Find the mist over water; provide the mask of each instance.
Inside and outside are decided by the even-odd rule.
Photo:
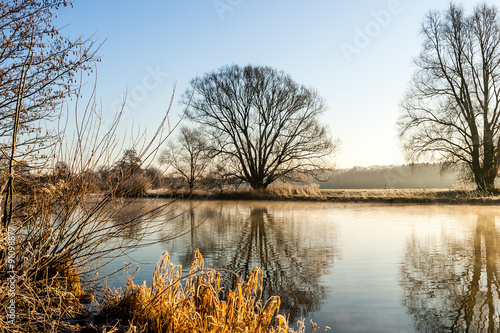
[[[179,202],[169,216],[159,217],[166,220],[163,230],[149,238],[158,239],[181,233],[180,237],[140,249],[130,256],[141,262],[139,272],[134,275],[134,283],[150,282],[155,263],[163,251],[168,251],[173,262],[189,269],[195,248],[200,249],[207,267],[228,269],[244,277],[257,265],[264,270],[264,297],[275,295],[281,296],[281,310],[295,320],[305,316],[322,326],[332,326],[335,332],[497,332],[499,328],[500,306],[499,296],[500,228],[498,220],[500,208],[476,206],[350,204],[320,203],[206,201],[208,202]],[[226,274],[228,287],[235,284],[237,279],[233,274]],[[123,236],[134,237],[142,231],[138,228]],[[123,285],[122,278],[115,278],[116,285]]]

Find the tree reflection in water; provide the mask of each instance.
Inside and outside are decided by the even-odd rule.
[[[165,238],[159,240],[170,240],[180,236],[186,231],[177,227],[174,221],[176,216],[182,213],[177,212],[178,205],[172,200],[165,201],[148,199],[138,200],[119,199],[109,203],[115,209],[110,209],[110,214],[104,217],[103,221],[110,221],[120,235],[126,240],[132,240],[141,239],[141,243],[136,245],[136,247],[144,247],[158,242],[158,234],[163,233]],[[165,234],[165,223],[172,227],[170,232]]]
[[[228,209],[222,205],[216,208],[191,208],[183,217],[185,225],[197,226],[204,221],[200,228],[196,228],[186,237],[175,241],[168,246],[176,252],[183,252],[182,265],[187,268],[191,264],[193,249],[199,248],[205,259],[206,267],[223,268],[236,272],[240,277],[245,277],[256,267],[263,269],[263,299],[275,295],[281,296],[281,313],[290,313],[290,319],[294,320],[311,312],[320,310],[321,302],[328,296],[329,290],[321,281],[321,277],[328,273],[337,255],[336,244],[323,235],[314,235],[315,230],[301,221],[297,221],[292,213],[277,218],[266,206],[251,206],[251,210]],[[233,286],[238,279],[235,275],[229,274]],[[179,246],[185,250],[180,251]]]
[[[444,233],[442,239],[428,239],[427,243],[412,237],[408,242],[405,256],[401,268],[401,284],[404,290],[403,303],[414,319],[416,329],[420,332],[500,332],[500,281],[499,277],[500,245],[500,234],[495,225],[495,214],[486,212],[478,214],[477,222],[473,223],[470,235],[464,238],[457,237]]]
[[[113,223],[116,229],[120,231],[123,238],[133,240],[139,239],[142,235],[142,223],[144,220],[144,216],[146,209],[141,202],[134,202],[134,203],[126,205],[122,209],[118,210],[115,214],[110,217],[110,219]]]
[[[286,230],[282,230],[282,225],[277,224],[273,215],[269,213],[267,209],[253,209],[240,234],[236,249],[232,256],[231,268],[244,276],[248,275],[255,265],[261,267],[264,273],[264,299],[273,295],[280,295],[282,309],[294,318],[305,316],[310,312],[319,310],[321,300],[326,298],[328,294],[328,289],[320,283],[320,278],[325,272],[324,268],[331,264],[326,262],[330,254],[317,249],[303,245],[300,238],[293,234],[286,234]]]

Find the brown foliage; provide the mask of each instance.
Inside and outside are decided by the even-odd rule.
[[[176,332],[180,333],[205,332],[209,333],[222,332],[244,332],[291,333],[296,331],[289,327],[287,318],[279,313],[280,301],[278,297],[272,297],[267,300],[262,300],[262,271],[257,268],[243,281],[241,280],[233,290],[226,290],[222,287],[220,271],[204,269],[204,260],[197,249],[188,276],[184,280],[181,275],[183,267],[173,265],[166,251],[156,265],[151,286],[136,285],[129,279],[123,293],[109,293],[106,304],[101,311],[112,318],[119,318],[122,323],[137,327],[146,332]],[[304,322],[300,321],[298,332],[305,332]],[[319,330],[317,326],[313,324],[312,332]]]

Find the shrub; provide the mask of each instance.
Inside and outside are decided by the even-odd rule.
[[[139,197],[144,196],[151,187],[151,184],[149,179],[146,175],[142,174],[133,174],[118,183],[114,194],[119,197]]]

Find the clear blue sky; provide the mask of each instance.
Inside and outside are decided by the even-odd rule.
[[[366,166],[405,163],[397,140],[396,123],[400,112],[399,105],[414,70],[412,59],[418,55],[421,45],[420,28],[426,14],[432,9],[445,10],[450,2],[446,0],[366,0],[362,1],[332,0],[157,0],[139,1],[117,0],[75,0],[74,7],[61,10],[58,15],[58,25],[68,25],[62,32],[66,35],[94,36],[101,41],[105,41],[99,52],[103,59],[98,65],[98,95],[102,100],[103,114],[111,119],[127,88],[129,104],[125,122],[154,127],[168,106],[174,83],[178,83],[173,113],[178,114],[183,110],[177,102],[193,77],[229,64],[268,65],[285,71],[296,81],[317,89],[329,106],[323,120],[330,128],[333,137],[339,138],[343,144],[335,159],[338,167]],[[461,1],[467,9],[472,9],[479,1]],[[500,7],[500,0],[487,2]]]

